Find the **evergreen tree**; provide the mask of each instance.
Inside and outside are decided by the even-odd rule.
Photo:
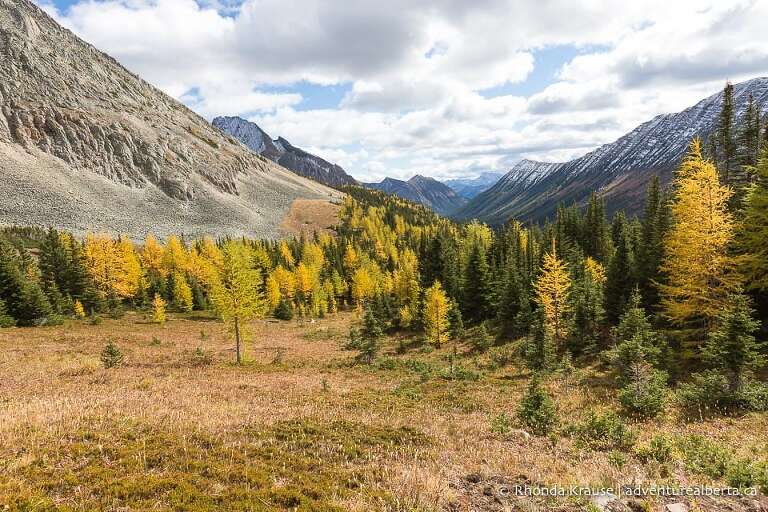
[[[16,325],[15,319],[8,314],[6,306],[4,301],[0,298],[0,328],[12,327]]]
[[[723,102],[718,125],[718,153],[721,173],[725,184],[730,184],[731,177],[730,175],[736,164],[737,150],[737,145],[734,130],[734,124],[735,116],[733,96],[733,85],[727,81],[723,91]]]
[[[606,262],[610,253],[610,240],[605,218],[605,204],[604,199],[593,192],[591,196],[587,209],[585,223],[585,228],[586,242],[584,247],[586,255],[590,256],[599,262]]]
[[[671,208],[674,218],[674,225],[666,237],[662,271],[666,273],[667,283],[661,286],[662,304],[666,315],[674,324],[681,325],[697,320],[702,321],[704,327],[710,328],[725,305],[729,295],[738,285],[738,277],[734,271],[734,260],[728,250],[734,228],[733,220],[727,206],[731,193],[730,188],[721,186],[714,166],[702,158],[700,141],[695,139],[675,178],[676,194]]]
[[[553,369],[556,359],[556,352],[551,325],[546,321],[546,317],[542,312],[538,312],[534,321],[532,331],[526,341],[523,354],[527,367],[533,371],[539,372]]]
[[[101,360],[105,368],[108,369],[118,367],[122,364],[124,357],[122,353],[114,342],[110,340],[103,350],[101,354]]]
[[[748,104],[740,123],[740,127],[738,135],[738,161],[741,166],[755,166],[759,155],[760,137],[760,110],[754,99],[751,92],[748,97]],[[747,184],[743,182],[739,185]]]
[[[572,321],[573,325],[571,330],[568,346],[573,353],[578,355],[597,345],[600,337],[600,330],[604,320],[605,312],[603,305],[604,299],[603,286],[605,278],[601,265],[590,257],[587,257],[583,268],[574,284],[572,296],[571,296],[573,315]]]
[[[659,302],[658,285],[664,281],[660,269],[663,258],[663,242],[669,226],[669,210],[666,199],[662,191],[659,176],[654,176],[647,187],[644,213],[642,219],[641,240],[636,261],[638,276],[638,284],[645,306],[648,310]]]
[[[45,321],[52,313],[51,307],[37,280],[28,278],[28,274],[22,270],[25,265],[33,265],[29,263],[24,263],[17,250],[5,242],[0,240],[0,299],[4,300],[8,315],[15,319],[18,325],[23,326],[34,325]]]
[[[486,257],[486,253],[481,243],[475,242],[471,248],[466,270],[464,282],[463,306],[465,318],[473,322],[478,322],[489,317],[490,311],[491,284],[489,266]]]
[[[743,254],[740,259],[740,270],[744,276],[746,285],[749,289],[768,293],[768,245],[766,241],[768,237],[768,147],[762,152],[757,168],[757,179],[747,194],[741,227],[737,235],[737,244]]]
[[[711,366],[725,373],[728,379],[730,391],[734,393],[741,389],[744,379],[744,375],[747,371],[759,368],[766,362],[754,335],[759,327],[759,322],[755,320],[747,297],[741,294],[732,295],[726,308],[720,315],[719,329],[711,333],[703,349],[704,359],[709,362]]]
[[[482,322],[477,328],[476,332],[472,338],[472,342],[474,349],[481,352],[486,350],[493,346],[494,342],[494,338],[489,334],[486,326],[486,322]]]
[[[614,328],[612,333],[617,343],[610,356],[619,384],[625,385],[629,383],[637,367],[647,364],[655,368],[661,364],[662,344],[658,333],[654,331],[641,305],[641,298],[638,292],[634,292],[631,297],[626,312],[622,315],[618,326]]]
[[[534,375],[522,399],[517,412],[517,416],[520,422],[534,434],[541,436],[549,434],[558,424],[556,407],[551,397],[542,386],[539,375]]]
[[[616,322],[624,310],[632,292],[637,283],[635,276],[635,260],[633,251],[632,234],[629,226],[623,213],[618,213],[615,218],[613,225],[615,252],[609,264],[605,289],[605,308],[608,319],[612,322]]]
[[[379,322],[372,310],[367,308],[363,320],[363,324],[357,335],[357,347],[360,352],[358,359],[365,362],[367,364],[371,364],[380,350],[380,343],[383,333]]]
[[[464,337],[465,331],[463,320],[460,308],[455,302],[451,302],[448,320],[450,327],[450,335],[453,340],[458,340]]]

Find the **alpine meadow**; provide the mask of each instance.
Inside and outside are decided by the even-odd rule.
[[[768,55],[759,40],[766,8],[758,2],[703,6],[623,6],[610,2],[553,3],[547,8],[525,1],[386,6],[325,1],[205,3],[182,0],[84,0],[49,2],[0,0],[0,511],[14,511],[652,512],[768,511],[768,77]]]

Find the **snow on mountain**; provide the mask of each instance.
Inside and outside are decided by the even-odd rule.
[[[492,172],[488,171],[481,173],[478,177],[472,178],[459,178],[447,180],[443,182],[455,191],[459,195],[469,200],[494,185],[505,173],[499,172]]]
[[[527,220],[539,221],[553,216],[559,203],[583,204],[595,189],[605,196],[609,213],[621,209],[638,214],[642,209],[645,184],[654,175],[659,175],[663,181],[668,182],[685,153],[691,140],[697,135],[705,140],[716,130],[723,99],[722,91],[708,97],[682,112],[656,116],[610,144],[606,144],[583,156],[565,163],[555,164],[523,160],[508,172],[496,185],[477,196],[455,215],[460,218],[477,218],[495,224],[501,223],[512,217]],[[750,93],[758,104],[768,105],[768,78],[762,77],[734,85],[734,103],[737,121],[745,113]]]

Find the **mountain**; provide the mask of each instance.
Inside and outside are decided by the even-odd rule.
[[[150,230],[161,237],[173,233],[279,237],[281,220],[296,198],[329,199],[339,195],[326,187],[300,177],[255,154],[234,139],[222,134],[198,115],[119,65],[115,60],[74,36],[28,0],[0,0],[0,176],[0,224],[25,224],[52,225],[79,233],[89,230],[121,233],[140,239]]]
[[[504,175],[500,172],[482,172],[477,178],[462,178],[447,180],[443,182],[455,191],[459,195],[467,199],[471,199],[492,186]]]
[[[392,178],[386,178],[379,183],[370,183],[365,185],[398,196],[405,199],[420,203],[443,215],[450,215],[466,203],[466,199],[460,196],[448,186],[432,178],[417,175],[406,181],[399,180]]]
[[[455,215],[461,219],[477,218],[492,224],[502,223],[511,217],[526,220],[538,221],[553,217],[558,204],[584,203],[594,189],[605,196],[609,214],[621,208],[635,214],[642,211],[645,184],[656,173],[666,182],[670,181],[673,170],[679,165],[691,140],[697,135],[705,141],[716,128],[724,94],[720,91],[679,113],[660,115],[641,125],[612,143],[604,145],[579,158],[563,163],[547,163],[524,160],[511,169],[497,184],[473,199]],[[758,105],[768,103],[768,78],[757,78],[734,86],[734,102],[737,120],[741,117],[746,109],[748,98],[751,93]]]
[[[346,173],[344,169],[317,156],[304,151],[292,145],[282,137],[273,140],[256,124],[236,116],[231,117],[216,117],[213,121],[213,125],[228,134],[236,138],[255,152],[267,158],[300,175],[333,187],[356,184],[356,180]]]

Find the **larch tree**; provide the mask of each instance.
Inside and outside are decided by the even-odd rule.
[[[716,168],[712,163],[703,159],[701,152],[701,142],[695,139],[675,178],[675,196],[671,207],[674,223],[664,240],[665,254],[661,269],[665,274],[668,282],[660,287],[664,313],[672,323],[681,326],[693,321],[702,321],[707,329],[713,327],[719,313],[727,303],[728,297],[738,286],[739,278],[735,271],[734,259],[729,253],[728,248],[733,236],[734,226],[732,215],[728,210],[728,202],[732,194],[731,189],[720,184]]]
[[[242,347],[247,331],[247,322],[263,313],[264,307],[264,300],[260,286],[262,279],[259,271],[251,267],[251,262],[249,250],[245,245],[235,242],[229,242],[224,246],[223,255],[223,266],[220,281],[213,286],[211,297],[216,310],[229,327],[235,339],[236,349],[236,360],[239,365],[242,361]]]
[[[425,332],[428,340],[438,347],[449,340],[450,336],[450,323],[449,319],[450,307],[449,301],[439,281],[435,281],[433,285],[427,289],[425,295],[423,317]]]
[[[569,293],[571,286],[571,280],[565,263],[557,257],[555,242],[553,238],[550,251],[544,254],[542,273],[534,285],[536,301],[542,308],[547,322],[552,330],[556,341],[560,346],[565,339],[567,332],[567,325],[566,316],[569,310]]]
[[[761,152],[761,157],[756,168],[757,177],[746,196],[741,227],[737,235],[737,244],[742,254],[739,260],[740,270],[744,276],[747,289],[763,292],[768,291],[768,237],[768,147]]]

